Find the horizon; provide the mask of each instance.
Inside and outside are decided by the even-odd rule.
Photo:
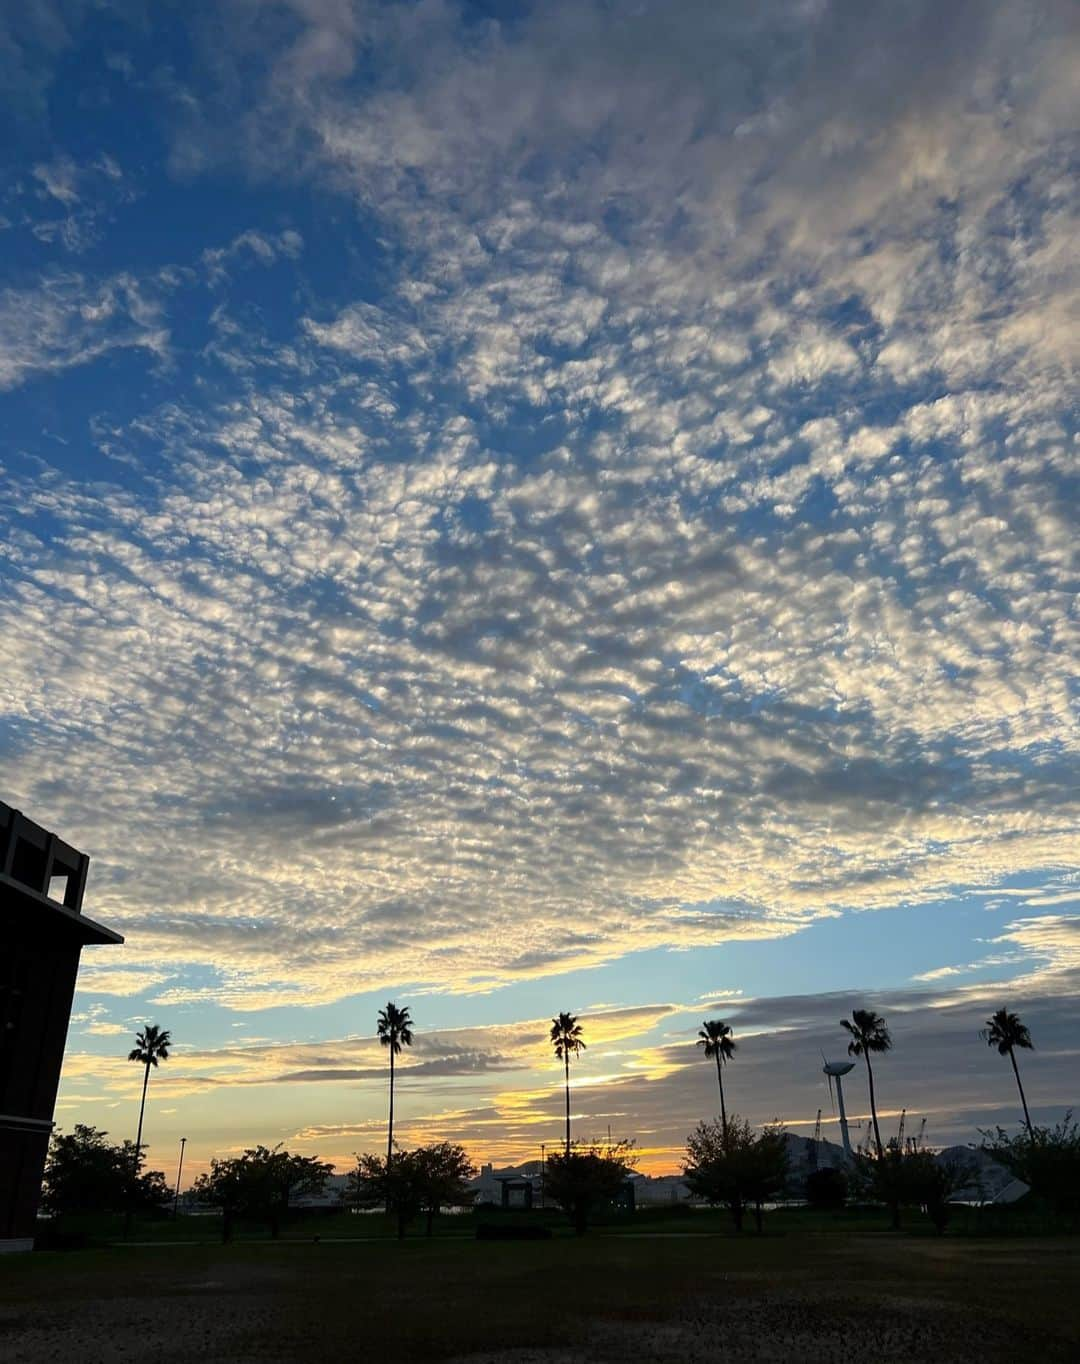
[[[149,1081],[146,1162],[172,1178],[183,1135],[185,1187],[217,1157],[277,1142],[345,1169],[355,1152],[385,1150],[387,1070],[374,1019],[388,999],[411,1008],[417,1035],[397,1074],[395,1131],[403,1145],[454,1139],[480,1163],[517,1164],[562,1141],[563,1073],[546,1036],[554,1014],[578,1014],[589,1046],[571,1065],[574,1136],[635,1139],[642,1173],[674,1172],[696,1121],[716,1116],[716,1072],[695,1044],[703,1019],[731,1022],[739,1049],[724,1071],[728,1113],[839,1138],[821,1065],[847,1052],[839,1018],[864,1005],[886,1017],[895,1047],[874,1066],[883,1136],[925,1120],[928,1145],[950,1146],[1021,1118],[1012,1068],[977,1035],[1001,1006],[1022,1014],[1036,1045],[1019,1060],[1033,1122],[1055,1123],[1080,1095],[1080,850],[1077,782],[1075,80],[1080,28],[1068,2],[847,7],[776,0],[764,4],[327,0],[230,1],[164,14],[137,0],[42,0],[32,16],[0,15],[5,65],[0,311],[0,798],[91,856],[85,911],[126,939],[83,954],[55,1120],[134,1139],[142,1070],[123,1059],[145,1022],[170,1029],[176,1045]],[[843,1091],[853,1122],[869,1115],[860,1061]]]

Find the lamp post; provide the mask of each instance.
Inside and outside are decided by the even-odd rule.
[[[541,1210],[545,1208],[546,1156],[546,1143],[541,1143]]]
[[[178,1214],[178,1203],[180,1191],[180,1183],[187,1137],[181,1137],[180,1142],[180,1149],[176,1185],[174,1199],[173,1220],[176,1221]]]

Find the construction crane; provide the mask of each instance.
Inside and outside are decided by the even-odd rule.
[[[820,1141],[822,1109],[818,1109],[813,1136],[807,1154],[811,1172],[816,1172],[819,1168]]]
[[[902,1151],[904,1143],[904,1135],[906,1115],[906,1108],[903,1108],[901,1113],[897,1137],[897,1145]]]

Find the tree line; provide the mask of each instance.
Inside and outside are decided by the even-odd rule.
[[[755,1132],[747,1121],[728,1111],[723,1075],[739,1050],[732,1027],[723,1019],[706,1019],[696,1039],[706,1059],[715,1064],[720,1106],[719,1120],[701,1122],[688,1139],[682,1172],[692,1196],[729,1209],[739,1230],[749,1209],[760,1229],[763,1207],[787,1186],[787,1145],[782,1125],[774,1122]],[[390,1061],[386,1156],[358,1152],[345,1192],[344,1205],[360,1210],[382,1208],[395,1219],[399,1237],[422,1214],[429,1234],[438,1208],[472,1204],[469,1182],[477,1172],[464,1147],[450,1142],[399,1150],[394,1139],[394,1100],[398,1056],[415,1041],[410,1010],[390,1002],[377,1014],[376,1034]],[[53,1139],[46,1174],[43,1205],[47,1212],[159,1209],[171,1196],[162,1171],[142,1171],[144,1117],[151,1071],[169,1058],[170,1031],[148,1024],[138,1034],[128,1059],[144,1068],[136,1141],[110,1145],[104,1132],[82,1125]],[[865,1062],[874,1143],[872,1153],[860,1154],[851,1173],[821,1170],[807,1184],[807,1196],[835,1202],[842,1182],[887,1203],[898,1226],[901,1207],[916,1201],[943,1228],[950,1198],[971,1170],[948,1169],[914,1144],[881,1140],[873,1060],[893,1048],[886,1021],[872,1010],[858,1008],[839,1022],[848,1039],[848,1054]],[[258,1145],[233,1158],[215,1160],[191,1187],[195,1199],[221,1210],[223,1236],[228,1239],[238,1218],[263,1221],[275,1238],[293,1199],[322,1191],[333,1170],[330,1163]],[[565,1137],[563,1150],[547,1159],[544,1191],[582,1233],[595,1209],[617,1200],[637,1161],[630,1141],[580,1147],[571,1140],[570,1064],[586,1047],[583,1024],[565,1011],[552,1020],[549,1042],[565,1076]],[[1033,1127],[1015,1053],[1033,1048],[1030,1033],[1018,1015],[1001,1008],[988,1021],[980,1037],[1011,1062],[1023,1109],[1024,1139],[1012,1138],[1002,1129],[983,1134],[984,1147],[1027,1182],[1075,1193],[1080,1142],[1070,1114],[1055,1130]]]

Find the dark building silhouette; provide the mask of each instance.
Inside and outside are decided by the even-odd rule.
[[[35,1220],[81,949],[86,944],[120,944],[122,937],[84,917],[81,911],[89,858],[4,803],[0,801],[0,1251],[32,1248]]]

